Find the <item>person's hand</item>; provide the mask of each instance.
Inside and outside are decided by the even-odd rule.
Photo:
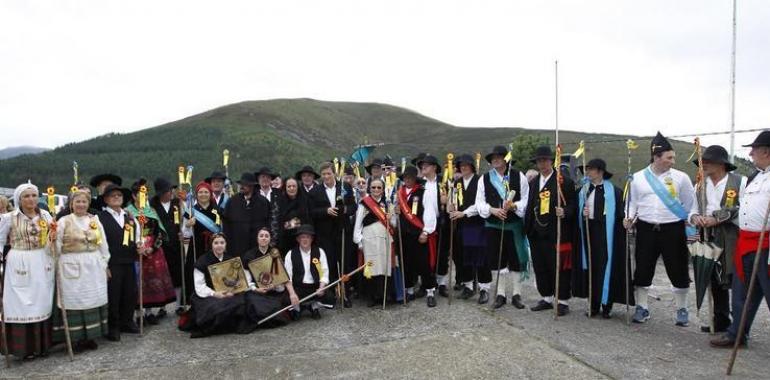
[[[690,219],[690,224],[691,224],[698,227],[704,227],[704,218],[699,215],[693,215]]]
[[[107,279],[111,279],[111,272],[108,267],[106,270],[106,273]]]
[[[338,216],[338,214],[337,209],[333,207],[329,207],[327,210],[327,214],[334,217]]]
[[[626,230],[631,229],[634,225],[635,220],[624,218],[623,221],[623,225]]]
[[[295,293],[291,293],[289,297],[290,299],[291,304],[294,306],[298,306],[300,302],[299,298]]]
[[[323,288],[327,285],[325,283],[321,283],[319,284],[319,288],[316,292],[316,294],[320,297],[324,295],[325,293],[325,289]]]
[[[254,291],[260,294],[266,294],[268,291],[268,289],[264,288],[255,288]]]
[[[590,215],[590,210],[588,206],[585,206],[583,209],[583,216],[585,217],[589,217]]]
[[[190,228],[194,226],[196,222],[196,221],[195,217],[193,217],[189,219],[185,222],[186,227]]]
[[[703,218],[704,227],[713,227],[717,225],[718,223],[716,218],[712,216],[707,216],[709,217],[703,217]]]
[[[428,235],[424,232],[422,233],[421,233],[418,239],[418,242],[422,244],[424,244],[426,243],[428,239]]]
[[[461,211],[451,211],[450,214],[450,219],[452,220],[456,220],[461,219],[465,217],[465,214]]]
[[[555,209],[555,213],[557,217],[562,218],[565,216],[564,211],[565,210],[561,207],[556,207]]]
[[[496,217],[501,220],[505,220],[507,216],[507,210],[500,208],[490,208],[490,213]]]
[[[234,294],[230,292],[226,291],[224,292],[223,293],[223,298],[228,298],[233,296]]]
[[[214,292],[212,296],[215,298],[221,299],[225,297],[223,293],[221,292]]]

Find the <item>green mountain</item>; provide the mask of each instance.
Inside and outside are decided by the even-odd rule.
[[[553,141],[553,131],[515,128],[470,128],[456,127],[403,108],[375,103],[328,102],[309,99],[279,99],[263,101],[250,101],[225,106],[163,125],[125,134],[111,133],[81,142],[68,144],[46,152],[0,160],[0,186],[13,187],[29,178],[41,187],[53,183],[61,193],[72,184],[72,161],[78,162],[82,180],[86,181],[94,174],[109,172],[121,175],[128,184],[141,175],[151,180],[162,175],[175,182],[178,165],[194,165],[194,183],[216,169],[222,169],[222,150],[230,149],[230,175],[236,179],[245,171],[254,171],[265,164],[285,175],[293,173],[304,164],[317,165],[328,158],[348,156],[356,145],[366,142],[374,144],[383,143],[375,152],[375,157],[389,154],[399,162],[401,156],[410,157],[421,151],[433,153],[444,160],[447,152],[486,152],[495,144],[506,144],[518,136],[530,136],[536,140]],[[598,156],[607,159],[609,170],[622,175],[626,170],[626,138],[634,138],[641,147],[633,153],[633,168],[638,169],[647,164],[649,139],[598,133],[594,134],[563,131],[559,133],[566,153],[575,151],[580,140],[586,140],[587,158]],[[692,151],[692,145],[684,142],[673,142],[680,155],[679,167],[692,174],[694,166],[683,162]],[[518,152],[518,157],[528,157],[531,152]],[[526,166],[526,159],[520,159],[519,165]],[[591,142],[611,140],[600,144]]]

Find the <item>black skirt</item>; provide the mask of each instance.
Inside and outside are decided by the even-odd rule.
[[[192,330],[196,330],[208,335],[228,333],[247,333],[252,331],[255,327],[255,323],[251,323],[246,316],[246,305],[244,292],[231,297],[223,298],[210,297],[202,298],[195,294],[192,296],[191,301],[192,306],[191,310],[194,323]]]
[[[260,320],[269,316],[290,304],[287,291],[281,292],[270,292],[262,294],[252,291],[245,292],[246,316],[250,323],[257,324]],[[268,328],[285,326],[288,322],[290,317],[287,313],[282,313],[259,326]]]

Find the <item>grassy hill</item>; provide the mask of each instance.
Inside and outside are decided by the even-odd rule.
[[[119,174],[129,183],[140,176],[151,179],[161,175],[176,182],[176,168],[181,164],[195,166],[194,181],[198,181],[215,169],[222,169],[222,149],[230,149],[230,174],[237,179],[243,171],[253,171],[266,164],[286,176],[305,164],[315,165],[334,156],[348,156],[356,145],[365,142],[386,144],[375,151],[375,156],[409,157],[421,151],[433,153],[443,159],[447,152],[487,152],[494,144],[508,144],[515,136],[530,135],[553,139],[553,131],[512,128],[466,128],[456,127],[402,108],[382,104],[316,101],[311,99],[279,99],[275,100],[244,102],[225,106],[159,126],[125,134],[112,133],[38,154],[28,154],[0,161],[0,186],[13,187],[28,179],[39,185],[54,184],[60,193],[72,183],[72,161],[78,161],[82,180],[86,180],[96,173],[109,172]],[[610,171],[620,174],[626,171],[625,136],[564,131],[559,134],[566,152],[575,151],[578,141],[586,140],[588,158],[599,156],[607,160]],[[642,168],[648,161],[649,138],[632,137],[641,145],[633,156],[634,169]],[[691,143],[673,142],[681,158],[677,167],[692,173],[693,166],[683,162],[692,151]],[[616,140],[612,142],[592,143],[599,140]]]

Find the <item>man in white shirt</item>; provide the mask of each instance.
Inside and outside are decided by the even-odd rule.
[[[224,210],[230,197],[225,187],[227,179],[227,177],[225,174],[218,171],[213,171],[212,174],[204,179],[204,182],[208,183],[211,185],[213,192],[213,197],[218,207]]]
[[[732,284],[732,322],[723,336],[710,341],[711,347],[732,348],[739,337],[741,346],[745,346],[753,320],[763,298],[770,306],[770,276],[768,276],[768,241],[770,237],[765,233],[762,246],[758,269],[756,274],[752,274],[755,257],[761,231],[767,228],[767,222],[765,218],[770,200],[770,131],[762,131],[753,143],[745,146],[752,148],[750,153],[753,163],[757,169],[748,179],[745,190],[741,192],[738,220],[740,230],[734,254],[734,274]],[[738,333],[740,320],[744,307],[748,307],[746,322],[742,334]],[[753,275],[757,276],[751,299],[747,301],[748,285]]]
[[[301,225],[296,232],[298,245],[286,254],[284,265],[297,296],[301,299],[313,294],[317,296],[308,303],[300,305],[309,308],[313,319],[320,319],[320,302],[317,300],[325,295],[324,287],[329,283],[329,267],[324,250],[313,244],[315,231],[311,225]],[[293,309],[294,319],[298,317],[301,309]]]
[[[428,263],[431,273],[437,274],[436,283],[441,288],[440,293],[444,293],[443,296],[448,296],[447,284],[448,278],[446,274],[449,265],[445,265],[444,272],[440,272],[439,257],[443,254],[438,249],[440,238],[442,206],[446,204],[446,195],[440,188],[438,174],[441,168],[438,159],[434,156],[429,154],[418,161],[418,165],[423,176],[424,184],[424,192],[422,200],[424,207],[423,221],[424,223],[423,234],[430,236],[435,236],[436,242],[434,249],[429,246]],[[432,307],[436,305],[435,298],[435,292],[430,287],[423,284],[423,289],[426,291],[428,307]],[[448,264],[448,255],[444,257],[444,264]],[[448,250],[444,249],[444,253],[448,254]],[[430,282],[423,279],[423,282]],[[421,275],[421,278],[426,276]]]
[[[645,323],[650,317],[648,302],[648,289],[652,282],[658,258],[662,255],[668,276],[672,284],[676,307],[676,326],[687,326],[689,322],[689,314],[687,308],[687,294],[689,290],[689,255],[685,225],[689,213],[697,210],[694,189],[688,175],[673,168],[675,161],[674,149],[667,139],[659,133],[651,140],[651,165],[634,174],[627,202],[628,213],[623,225],[628,229],[636,225],[636,267],[634,275],[634,283],[636,287],[636,309],[633,319],[634,323]]]
[[[729,290],[733,271],[733,255],[738,234],[739,195],[744,191],[746,184],[746,178],[738,174],[732,173],[737,167],[730,162],[726,149],[718,145],[711,145],[705,151],[702,157],[705,188],[705,195],[702,186],[697,187],[698,214],[693,213],[690,218],[691,223],[705,229],[704,235],[716,245],[722,249],[722,254],[719,259],[720,270],[714,270],[709,281],[714,304],[713,325],[715,332],[724,332],[730,324]],[[701,331],[710,332],[710,325],[701,326]],[[699,161],[696,159],[692,162],[697,166]]]

